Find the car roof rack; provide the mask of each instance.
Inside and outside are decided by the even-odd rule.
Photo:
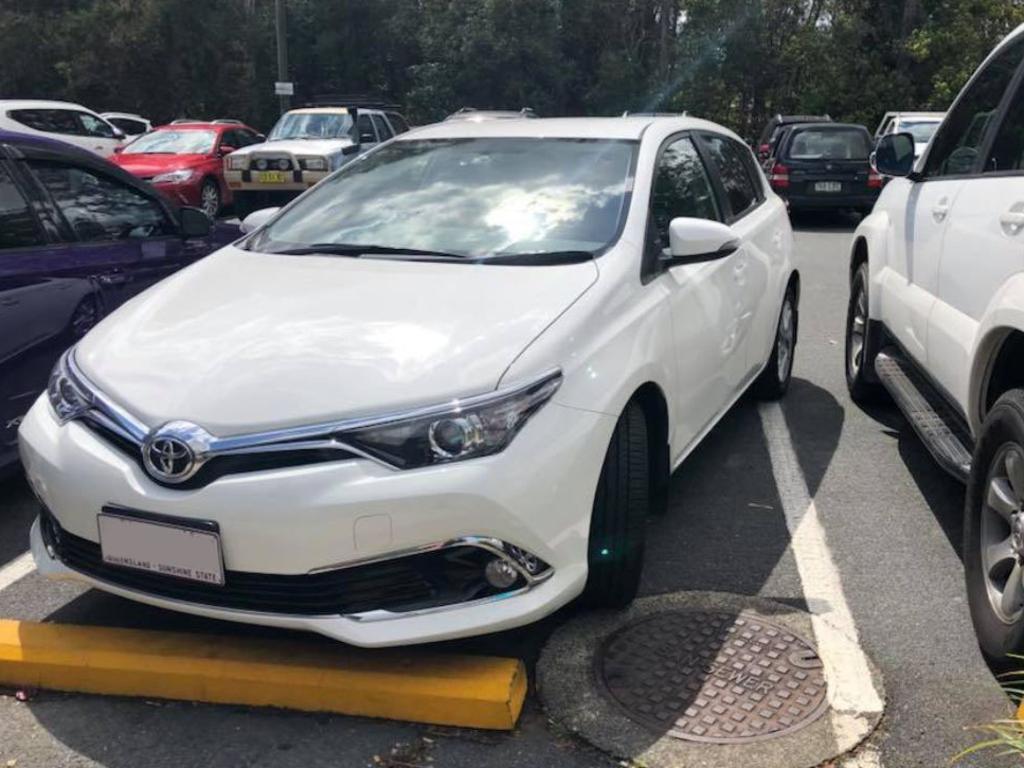
[[[211,121],[212,123],[219,124],[228,124],[241,125],[243,124],[241,120],[232,118],[218,118]]]
[[[684,110],[680,112],[663,112],[641,111],[631,111],[627,110],[622,113],[622,117],[689,117],[688,111]]]
[[[468,106],[463,106],[451,114],[466,114],[478,112],[499,112],[518,113],[526,117],[532,117],[536,119],[537,115],[534,109],[530,107],[525,107],[518,109],[504,108],[494,107],[480,108]]]
[[[179,118],[172,120],[169,124],[173,125],[177,124],[200,123],[209,122],[201,119],[185,118]]]
[[[342,108],[347,107],[396,111],[400,111],[400,106],[381,97],[361,94],[318,94],[302,106],[307,108],[328,107],[337,107]]]

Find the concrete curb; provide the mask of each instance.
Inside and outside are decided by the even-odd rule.
[[[0,683],[68,691],[318,711],[483,729],[510,730],[515,726],[526,695],[527,679],[524,663],[516,659],[433,653],[409,649],[372,651],[312,643],[0,620]]]

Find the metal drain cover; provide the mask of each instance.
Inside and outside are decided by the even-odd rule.
[[[812,645],[790,630],[763,620],[760,616],[737,613],[683,610],[660,613],[626,626],[606,638],[595,656],[597,676],[605,692],[631,720],[675,739],[723,744],[737,744],[768,739],[801,729],[817,720],[827,709],[826,682],[821,661]]]

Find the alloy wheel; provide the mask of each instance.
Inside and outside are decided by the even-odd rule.
[[[777,346],[777,369],[779,382],[785,382],[788,378],[792,362],[795,333],[795,316],[791,296],[787,295],[784,302],[779,323]]]
[[[209,183],[205,183],[201,191],[201,206],[203,211],[212,219],[216,217],[220,207],[220,199],[219,192],[215,184]]]
[[[858,289],[854,304],[854,308],[848,331],[850,341],[847,345],[848,355],[848,364],[851,377],[855,378],[859,373],[863,360],[864,347],[867,316],[867,305],[866,294],[861,285]]]
[[[1024,612],[1024,519],[1024,449],[1015,443],[1007,443],[997,452],[989,468],[981,513],[980,530],[981,559],[988,597],[992,608],[997,617],[1006,624],[1014,624]]]

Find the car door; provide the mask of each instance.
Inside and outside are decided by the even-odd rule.
[[[730,331],[738,350],[729,375],[729,382],[734,392],[741,391],[765,364],[776,329],[776,297],[769,296],[768,279],[774,264],[781,263],[785,229],[781,204],[768,205],[762,175],[756,170],[756,163],[747,146],[724,134],[706,132],[699,135],[726,211],[726,221],[741,239],[741,248],[728,258],[735,309],[730,321]]]
[[[979,324],[988,306],[1002,285],[1013,275],[1024,270],[1024,69],[1019,71],[990,127],[972,177],[966,180],[950,211],[942,250],[937,299],[929,317],[928,348],[929,368],[935,378],[956,401],[967,406],[971,351],[975,343]]]
[[[370,149],[378,143],[378,138],[371,119],[367,113],[362,112],[357,115],[357,130],[359,138],[359,142],[362,150],[366,150]]]
[[[882,317],[888,329],[907,352],[921,364],[931,366],[928,337],[929,321],[936,299],[943,242],[950,214],[979,163],[979,152],[992,116],[998,108],[1020,62],[1024,41],[1023,37],[991,58],[968,84],[934,138],[922,163],[919,177],[897,183],[907,185],[905,209],[892,220],[893,236],[889,268],[882,271]]]
[[[28,156],[25,165],[54,208],[70,243],[66,246],[91,265],[101,289],[105,310],[110,311],[194,258],[183,246],[176,223],[159,200],[129,183],[90,164],[82,164],[70,158]]]
[[[394,135],[389,125],[382,115],[373,114],[371,117],[378,136],[381,142],[391,139]]]
[[[734,268],[736,254],[714,261],[663,269],[660,258],[669,253],[669,223],[677,217],[690,217],[724,221],[727,215],[716,192],[709,172],[692,136],[681,134],[667,139],[659,153],[652,190],[643,276],[648,291],[664,291],[670,310],[678,385],[670,395],[678,418],[675,427],[678,445],[684,453],[732,400],[745,362],[734,324],[739,300]]]
[[[73,114],[80,127],[80,135],[85,138],[87,142],[85,146],[103,157],[108,157],[114,153],[115,149],[123,143],[123,135],[119,135],[118,130],[108,122],[97,115],[86,112],[77,111]]]
[[[89,264],[67,249],[59,240],[59,230],[40,208],[16,163],[4,158],[0,147],[0,330],[0,468],[16,457],[17,429],[24,414],[36,397],[45,387],[50,369],[61,353],[94,325],[101,315],[101,298]]]

